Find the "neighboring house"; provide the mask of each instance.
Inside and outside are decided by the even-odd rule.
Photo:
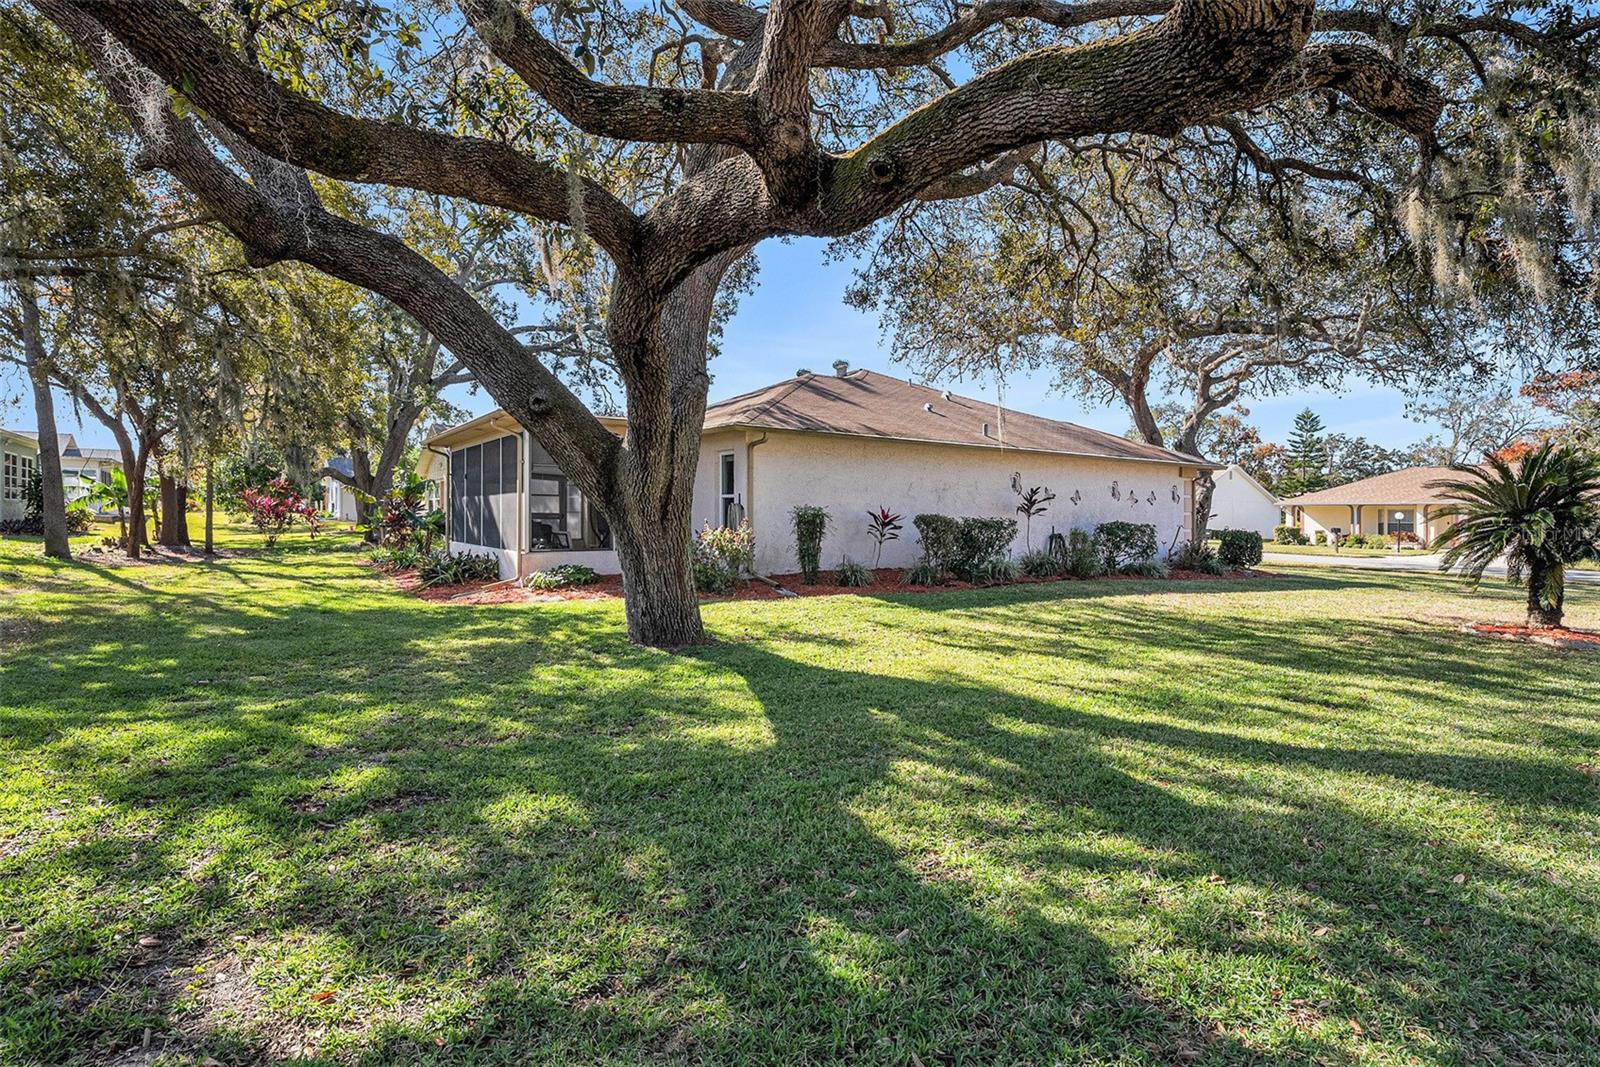
[[[1208,525],[1211,530],[1234,529],[1254,531],[1270,540],[1276,528],[1282,521],[1282,508],[1278,499],[1243,468],[1237,464],[1231,464],[1224,470],[1215,472],[1211,516]]]
[[[838,362],[833,376],[801,371],[795,378],[712,405],[706,413],[691,514],[695,528],[750,520],[756,539],[756,571],[773,575],[798,571],[790,516],[796,504],[822,505],[833,515],[823,545],[823,565],[831,570],[843,556],[871,564],[874,549],[867,531],[868,512],[882,506],[903,516],[904,532],[884,547],[882,566],[908,567],[921,554],[912,518],[927,511],[959,516],[1017,517],[1014,484],[1048,486],[1057,497],[1033,524],[1032,547],[1041,547],[1051,529],[1085,528],[1116,519],[1155,524],[1163,552],[1191,530],[1193,478],[1199,470],[1217,468],[1167,450],[1063,422],[1009,410]],[[564,562],[582,563],[606,574],[619,570],[604,517],[509,415],[497,411],[428,438],[418,473],[443,480],[451,550],[495,553],[505,577]],[[626,432],[625,419],[603,418],[602,423],[620,436]],[[1024,548],[1020,522],[1015,552]]]
[[[1432,514],[1447,501],[1439,490],[1427,488],[1428,482],[1456,477],[1449,467],[1412,467],[1282,500],[1289,524],[1298,526],[1307,537],[1314,539],[1316,533],[1411,534],[1426,544],[1450,523]]]
[[[0,427],[0,461],[4,478],[0,482],[0,521],[20,520],[27,517],[25,494],[26,486],[38,469],[39,452],[36,433],[29,431],[19,431]]]
[[[111,484],[112,471],[122,468],[120,450],[111,448],[92,448],[80,447],[71,433],[60,435],[62,477],[67,501],[71,503],[88,495],[93,490],[93,483]]]
[[[326,514],[340,520],[354,522],[359,516],[356,497],[352,488],[331,476],[323,476],[322,481],[322,493],[321,510]],[[353,477],[353,462],[349,456],[334,456],[327,461],[326,466],[348,477]]]

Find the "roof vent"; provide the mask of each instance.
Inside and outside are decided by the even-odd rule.
[[[923,410],[929,413],[933,413],[934,411],[933,405],[929,402],[923,405]]]
[[[811,376],[813,372],[807,368],[802,367],[796,370],[796,377],[804,377]]]
[[[982,425],[982,435],[986,438],[990,437],[990,424],[985,421]]]
[[[947,390],[942,390],[941,393],[941,398],[946,401],[951,401],[951,393]]]
[[[836,376],[841,378],[846,377],[849,372],[850,367],[848,361],[841,359],[833,361],[832,366]]]

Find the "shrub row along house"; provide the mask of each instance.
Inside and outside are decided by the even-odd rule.
[[[1217,466],[1178,453],[1065,422],[1035,416],[839,363],[831,376],[802,370],[791,379],[711,405],[706,413],[693,501],[694,525],[731,526],[748,519],[755,534],[755,571],[782,575],[799,570],[790,518],[797,505],[821,505],[833,515],[823,547],[824,566],[874,557],[867,514],[883,506],[907,518],[923,512],[975,516],[1015,517],[1019,487],[1046,486],[1057,495],[1012,548],[1040,547],[1051,528],[1091,530],[1102,522],[1121,520],[1153,525],[1159,531],[1162,553],[1191,537],[1194,477]],[[531,436],[500,410],[429,437],[418,473],[440,482],[452,552],[490,552],[498,558],[502,577],[525,575],[564,563],[584,564],[603,574],[620,570],[604,516],[589,503]],[[921,551],[910,535],[884,546],[882,567],[909,567]],[[601,419],[615,433],[625,434],[625,420]]]

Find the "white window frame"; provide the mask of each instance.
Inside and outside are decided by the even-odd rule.
[[[22,500],[27,483],[38,467],[37,458],[23,453],[5,451],[3,455],[3,498],[7,500]]]
[[[732,505],[737,502],[735,452],[725,451],[718,454],[718,526],[729,526],[728,517]]]

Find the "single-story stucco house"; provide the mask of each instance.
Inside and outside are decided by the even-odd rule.
[[[1162,552],[1191,534],[1193,477],[1215,467],[1164,449],[1065,422],[1034,416],[838,362],[832,376],[803,370],[788,380],[711,405],[706,413],[691,514],[694,527],[750,521],[755,536],[757,573],[784,574],[799,570],[790,518],[795,505],[823,505],[833,516],[823,542],[823,567],[833,569],[844,556],[870,564],[874,555],[867,515],[881,506],[903,516],[904,532],[883,547],[882,566],[905,567],[921,554],[911,518],[926,511],[961,516],[1018,517],[1015,486],[1046,486],[1057,494],[1048,511],[1032,521],[1032,546],[1041,548],[1052,527],[1063,531],[1120,519],[1155,525]],[[495,553],[505,578],[572,561],[609,574],[620,570],[604,517],[511,417],[499,410],[427,438],[419,474],[442,483],[451,550]],[[604,425],[623,436],[625,419],[603,418]],[[1021,523],[1013,551],[1024,550]]]
[[[1277,526],[1282,523],[1282,507],[1277,497],[1239,464],[1230,464],[1227,468],[1215,473],[1209,528],[1213,530],[1226,529],[1250,530],[1270,540]]]
[[[322,489],[321,511],[338,520],[355,522],[359,515],[357,501],[352,488],[331,476],[324,476],[321,481]],[[350,457],[341,455],[330,458],[324,465],[348,477],[353,477],[353,463]]]
[[[1403,469],[1282,500],[1288,524],[1298,526],[1307,537],[1314,539],[1317,532],[1347,534],[1413,535],[1424,545],[1451,523],[1432,514],[1447,501],[1438,489],[1428,488],[1428,482],[1459,477],[1449,467],[1419,466]]]
[[[3,464],[3,479],[0,483],[0,521],[20,520],[27,517],[25,490],[28,483],[38,469],[38,452],[37,433],[0,427],[0,460]]]

